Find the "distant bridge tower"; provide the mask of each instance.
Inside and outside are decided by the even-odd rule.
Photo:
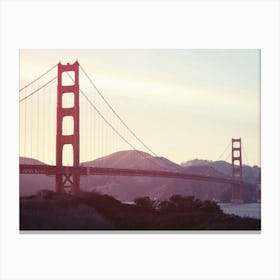
[[[80,174],[77,172],[75,172],[75,167],[79,167],[80,163],[79,154],[80,143],[79,142],[79,65],[78,60],[73,64],[62,65],[59,61],[58,66],[57,102],[57,121],[56,144],[56,165],[58,168],[63,166],[63,149],[64,145],[70,144],[73,149],[73,163],[70,165],[74,166],[67,172],[56,174],[56,192],[64,192],[68,189],[69,192],[74,194],[79,192],[80,178]],[[63,135],[63,123],[64,117],[72,117],[73,131],[72,135]],[[64,81],[63,76],[70,72],[74,73],[73,84],[69,85],[63,85]],[[64,97],[67,95],[72,95],[74,100],[72,108],[66,107],[63,103]]]
[[[239,185],[232,185],[232,203],[243,203],[244,200],[243,185],[242,162],[241,142],[241,138],[237,139],[232,139],[232,178],[237,181],[239,181]]]

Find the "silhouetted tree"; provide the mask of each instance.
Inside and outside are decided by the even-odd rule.
[[[175,206],[177,211],[182,212],[186,212],[193,211],[196,207],[195,208],[196,204],[194,202],[194,196],[189,196],[173,195],[172,197],[171,195],[170,202],[173,203]]]
[[[218,213],[222,213],[222,211],[220,207],[216,202],[207,200],[205,201],[204,201],[202,206],[201,209],[206,212],[209,213],[214,213],[212,212]]]
[[[136,198],[134,199],[134,203],[138,206],[148,208],[153,208],[153,201],[147,196],[143,197]]]
[[[169,201],[163,201],[161,202],[160,202],[158,207],[158,211],[163,214],[167,213],[171,213],[176,211],[176,207],[175,204]]]

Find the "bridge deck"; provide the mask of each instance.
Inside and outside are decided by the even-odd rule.
[[[20,164],[20,174],[43,174],[47,175],[66,174],[70,174],[91,175],[101,175],[124,176],[135,176],[152,177],[175,178],[203,181],[213,182],[224,183],[235,185],[240,185],[241,182],[237,180],[234,180],[230,177],[226,177],[208,176],[196,174],[175,172],[171,171],[148,170],[136,169],[113,168],[95,167],[83,167],[85,166],[73,167],[64,166],[60,167],[47,165],[40,165]]]

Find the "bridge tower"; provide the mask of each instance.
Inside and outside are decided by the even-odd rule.
[[[243,189],[242,168],[242,161],[241,142],[241,138],[237,139],[232,139],[232,178],[237,181],[239,181],[239,183],[237,186],[236,184],[232,185],[232,203],[243,203]]]
[[[73,149],[73,160],[72,167],[68,171],[56,174],[56,192],[66,192],[67,188],[69,192],[75,194],[79,192],[80,178],[79,172],[75,172],[75,167],[79,167],[80,163],[79,154],[79,107],[79,65],[78,60],[73,64],[62,65],[59,61],[58,65],[58,73],[57,96],[57,121],[56,144],[56,165],[58,168],[63,166],[63,149],[64,145],[70,144]],[[72,135],[63,135],[63,123],[64,117],[72,117],[73,131]],[[63,81],[64,83],[63,76],[70,72],[74,73],[73,84],[69,85],[64,85]],[[73,96],[73,106],[69,108],[63,104],[64,96],[70,94]]]

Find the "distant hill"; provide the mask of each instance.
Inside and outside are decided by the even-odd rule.
[[[168,199],[174,194],[180,194],[186,196],[194,196],[202,200],[211,200],[215,199],[223,201],[229,201],[231,196],[231,186],[227,184],[189,180],[166,178],[110,176],[99,176],[81,176],[80,185],[82,190],[89,191],[97,191],[101,193],[109,194],[121,201],[133,201],[135,197],[148,196],[153,199],[164,200]],[[221,177],[231,176],[229,170],[231,171],[229,164],[225,162],[220,162],[200,161],[196,160],[187,162],[181,165],[179,165],[163,157],[154,157],[146,153],[139,151],[120,151],[104,157],[81,163],[84,166],[92,166],[118,168],[145,169],[154,170],[165,170]],[[37,190],[44,189],[54,190],[55,186],[55,177],[48,177],[44,175],[20,175],[20,191],[21,195],[28,195],[36,192]],[[255,200],[255,186],[248,184],[245,196],[247,201]]]
[[[46,165],[46,164],[38,160],[30,158],[24,157],[20,157],[19,160],[20,164],[27,164],[42,165]]]
[[[217,171],[228,176],[231,176],[232,172],[232,167],[230,163],[223,161],[211,161],[205,160],[196,159],[185,162],[182,163],[181,166],[187,169],[191,167],[209,167],[213,168]],[[259,183],[260,181],[261,168],[257,166],[253,166],[253,167],[247,165],[243,165],[243,177],[244,181],[254,184]]]
[[[164,169],[176,171],[184,169],[181,166],[163,157],[155,157],[147,153],[140,151],[129,150],[127,151],[122,151],[116,152],[107,156],[90,161],[84,162],[81,164],[84,166],[94,166],[103,167],[120,168],[143,169],[163,170]]]

